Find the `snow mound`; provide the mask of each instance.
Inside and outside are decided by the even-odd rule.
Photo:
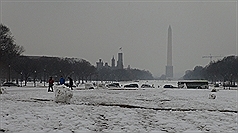
[[[6,88],[1,87],[0,90],[0,94],[4,94],[7,93],[6,90]]]
[[[65,103],[70,104],[70,101],[73,95],[73,92],[69,89],[71,88],[68,88],[64,85],[59,85],[61,86],[57,86],[55,90],[55,101],[56,103],[60,102],[61,103]]]
[[[99,83],[101,84],[98,84],[97,88],[106,89],[107,89],[106,85],[103,83]]]
[[[215,99],[216,97],[216,93],[212,92],[209,94],[209,99]]]
[[[89,83],[86,83],[85,85],[85,89],[94,89],[94,88],[93,84]]]

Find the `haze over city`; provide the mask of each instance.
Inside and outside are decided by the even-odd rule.
[[[17,44],[23,46],[25,49],[24,55],[36,55],[83,58],[94,65],[100,58],[105,62],[111,63],[111,59],[114,55],[117,61],[117,54],[122,46],[124,67],[131,66],[131,68],[136,68],[150,71],[156,78],[165,73],[165,69],[167,57],[168,26],[171,25],[172,31],[172,48],[174,75],[176,77],[181,77],[187,69],[192,69],[198,65],[204,66],[208,64],[210,60],[209,58],[202,58],[202,56],[209,55],[223,56],[236,55],[238,50],[237,43],[237,1],[202,1],[198,0],[180,1],[133,1],[84,1],[76,0],[72,1],[58,0],[53,0],[49,1],[45,0],[37,1],[30,0],[26,1],[16,0],[11,0],[7,1],[1,1],[1,23],[9,27],[14,37]],[[212,58],[215,60],[223,58]]]

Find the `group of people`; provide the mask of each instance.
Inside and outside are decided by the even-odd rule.
[[[66,85],[65,80],[62,75],[59,82],[61,84],[59,85],[64,85],[68,86],[72,91],[73,89],[73,79],[70,77],[68,77],[69,81],[69,84],[67,84]],[[48,81],[49,85],[48,90],[48,92],[53,92],[53,89],[54,81],[52,77],[50,77]]]

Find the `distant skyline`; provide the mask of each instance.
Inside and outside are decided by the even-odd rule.
[[[237,41],[237,1],[203,1],[199,0],[169,1],[116,1],[112,0],[106,1],[84,1],[76,0],[72,1],[60,0],[42,0],[38,1],[30,0],[25,1],[19,0],[9,0],[7,1],[1,1],[1,23],[9,27],[14,37],[17,44],[23,46],[25,49],[24,55],[38,55],[82,58],[96,66],[96,63],[100,58],[111,65],[111,60],[113,56],[117,60],[117,55],[122,46],[124,68],[130,65],[131,68],[136,68],[150,71],[154,77],[159,77],[165,73],[165,67],[167,63],[167,38],[169,25],[171,25],[173,33],[172,39],[173,65],[174,77],[182,77],[186,70],[190,70],[199,65],[204,66],[210,62],[210,58],[202,58],[202,56],[209,55],[223,56],[236,55],[238,50]],[[214,58],[214,60],[223,59],[221,58]]]

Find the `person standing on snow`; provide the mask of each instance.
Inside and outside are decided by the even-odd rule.
[[[72,91],[73,90],[72,86],[73,88],[73,82],[72,78],[68,77],[69,81],[69,89],[70,87]]]
[[[52,77],[51,76],[48,82],[49,84],[48,92],[53,92],[54,79],[53,81]]]
[[[60,81],[60,85],[61,85],[65,84],[65,80],[61,75]]]

